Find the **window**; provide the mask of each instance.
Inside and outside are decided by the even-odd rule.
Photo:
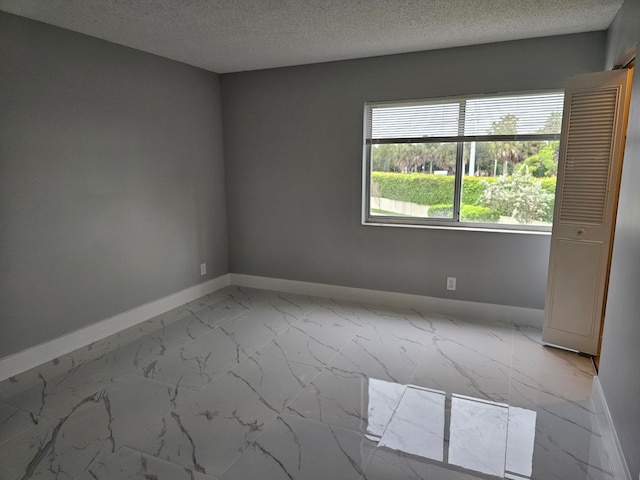
[[[563,92],[548,92],[489,95],[403,102],[365,104],[364,183],[363,222],[369,224],[422,225],[524,230],[550,230],[553,213],[560,133],[562,120]]]

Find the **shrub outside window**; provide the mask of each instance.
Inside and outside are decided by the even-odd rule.
[[[363,222],[367,224],[416,225],[550,231],[553,214],[563,102],[562,91],[546,92],[503,94],[413,101],[365,103],[365,110]]]

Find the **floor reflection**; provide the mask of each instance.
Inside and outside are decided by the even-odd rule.
[[[380,441],[379,445],[437,461],[444,461],[445,456],[445,424],[446,412],[445,405],[446,397],[443,392],[414,388],[408,388],[405,393],[393,417]]]
[[[446,392],[410,386],[406,390],[388,426],[381,437],[379,446],[471,471],[502,478],[509,474],[525,479],[531,478],[537,415],[535,411],[456,394],[448,395]],[[379,395],[387,389],[396,389],[397,384],[369,378],[369,423],[376,425],[375,416],[386,408],[385,395]],[[376,435],[380,432],[369,432]]]

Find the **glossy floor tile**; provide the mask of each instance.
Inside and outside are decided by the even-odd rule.
[[[11,379],[0,383],[0,479],[124,479],[311,480],[315,479],[376,480],[432,479],[440,480],[507,479],[524,480],[612,480],[591,399],[594,372],[589,358],[542,346],[540,330],[501,322],[463,321],[424,311],[342,301],[230,286]]]

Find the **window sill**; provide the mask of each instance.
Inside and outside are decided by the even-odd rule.
[[[365,220],[361,222],[363,226],[384,227],[414,228],[423,229],[458,231],[473,232],[518,234],[533,235],[550,236],[552,232],[550,227],[537,227],[529,228],[526,226],[515,228],[502,228],[486,224],[478,225],[467,223],[463,223],[459,222],[454,224],[434,224],[412,223],[391,222],[379,221]]]

